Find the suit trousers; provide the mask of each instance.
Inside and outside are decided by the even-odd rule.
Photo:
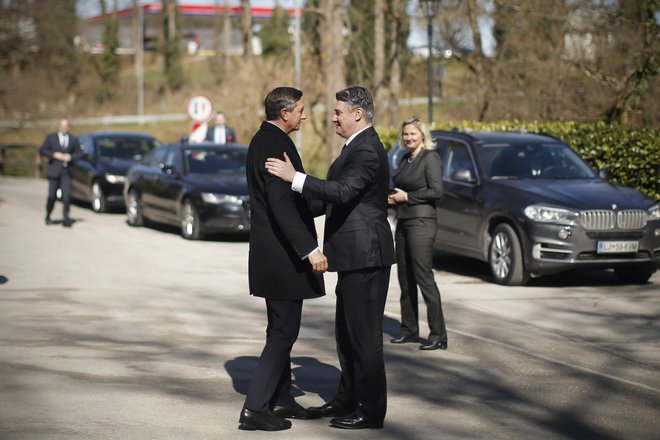
[[[291,381],[291,364],[290,353],[299,333],[302,311],[302,300],[276,300],[266,299],[268,325],[266,331],[266,343],[256,366],[251,383],[246,396],[244,407],[253,411],[263,411],[276,405],[288,406],[294,404],[294,398],[290,395]]]
[[[395,236],[396,242],[397,271],[401,292],[400,304],[402,321],[401,326],[401,336],[419,337],[419,321],[417,285],[420,289],[427,308],[427,319],[430,330],[429,341],[447,342],[447,333],[442,309],[440,293],[434,279],[433,268],[433,245],[437,230],[436,218],[417,217],[398,220]]]
[[[57,189],[60,188],[61,192],[63,207],[63,219],[69,219],[69,218],[71,187],[71,177],[66,170],[63,170],[58,177],[48,177],[48,193],[46,207],[46,216],[50,217],[57,198]]]
[[[390,266],[338,273],[335,328],[338,356],[341,368],[341,377],[338,391],[333,400],[335,404],[351,411],[359,409],[372,421],[381,422],[385,419],[387,404],[386,378],[383,355],[383,336],[382,323],[390,275]]]

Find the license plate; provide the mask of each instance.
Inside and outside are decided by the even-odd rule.
[[[597,253],[636,253],[638,250],[639,241],[599,241],[597,245]]]

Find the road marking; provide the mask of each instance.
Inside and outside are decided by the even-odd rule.
[[[522,348],[506,343],[467,332],[448,328],[447,331],[478,340],[504,347],[535,358],[593,375],[641,388],[658,393],[660,393],[660,389],[649,386],[644,384],[608,374],[570,363],[532,352]],[[384,314],[391,318],[401,320],[400,315],[388,312]]]

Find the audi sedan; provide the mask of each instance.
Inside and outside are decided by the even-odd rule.
[[[90,203],[92,208],[96,212],[105,212],[111,209],[125,207],[122,193],[126,174],[129,168],[160,144],[156,138],[147,134],[127,132],[93,132],[84,134],[79,137],[81,151],[80,158],[75,161],[73,166],[72,197]]]
[[[196,240],[213,233],[248,233],[250,228],[250,205],[245,170],[247,146],[235,144],[195,144],[179,143],[164,145],[155,149],[141,162],[129,170],[123,192],[127,210],[127,223],[132,226],[140,226],[149,221],[180,227],[181,235],[187,239]]]
[[[514,133],[433,131],[443,163],[443,196],[436,204],[438,231],[434,246],[436,250],[479,259],[488,262],[495,282],[507,285],[524,285],[530,277],[556,273],[575,268],[594,268],[613,269],[620,280],[630,283],[646,283],[660,264],[660,206],[633,189],[608,183],[603,173],[597,173],[572,149],[558,138],[545,135]],[[391,168],[395,169],[410,154],[396,145],[389,154]]]

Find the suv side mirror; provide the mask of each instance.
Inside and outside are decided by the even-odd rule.
[[[472,170],[466,169],[458,169],[452,173],[451,178],[452,180],[461,182],[470,183],[476,183],[476,180],[473,174]]]
[[[609,173],[604,169],[600,169],[598,173],[599,177],[604,180],[608,180],[609,178]]]

